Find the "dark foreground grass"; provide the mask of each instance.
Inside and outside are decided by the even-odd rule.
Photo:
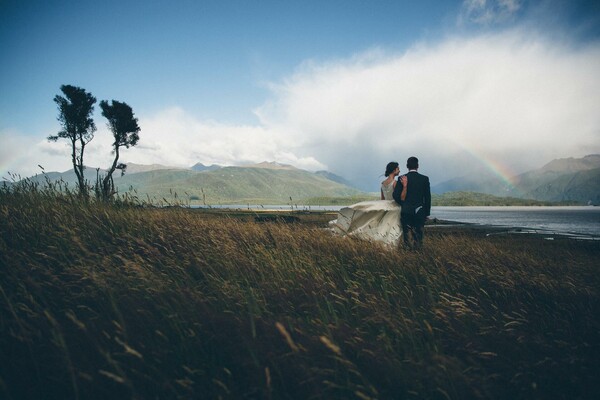
[[[424,252],[391,251],[374,244],[335,237],[313,224],[260,223],[227,217],[207,218],[195,210],[107,206],[100,204],[82,205],[73,198],[48,193],[0,190],[0,399],[137,398],[389,399],[418,398],[441,399],[492,398],[504,399],[600,398],[600,304],[599,243],[517,237],[478,237],[430,232]]]

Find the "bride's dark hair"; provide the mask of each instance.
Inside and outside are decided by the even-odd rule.
[[[396,168],[398,168],[399,164],[398,162],[389,162],[386,167],[385,176],[386,177],[387,177],[393,173]]]

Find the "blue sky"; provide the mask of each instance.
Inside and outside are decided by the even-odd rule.
[[[69,169],[68,149],[65,143],[48,143],[44,138],[59,131],[56,107],[52,100],[63,83],[83,87],[99,99],[124,101],[131,105],[141,125],[140,145],[124,152],[121,160],[146,164],[156,163],[184,167],[198,162],[232,165],[274,160],[310,170],[328,169],[360,184],[363,188],[374,190],[387,161],[419,156],[423,170],[436,182],[465,174],[465,170],[499,164],[510,174],[538,167],[554,158],[584,155],[600,151],[600,2],[591,0],[335,1],[26,1],[0,0],[0,140],[0,171],[30,175],[38,171],[38,163],[48,171]],[[96,107],[97,134],[85,158],[89,166],[107,166],[110,159],[110,136]]]

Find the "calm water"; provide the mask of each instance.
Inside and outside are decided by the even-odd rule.
[[[539,231],[551,232],[563,234],[578,234],[600,236],[600,207],[570,207],[432,207],[431,218],[437,218],[442,220],[476,224],[501,226]],[[262,206],[246,205],[219,205],[214,208],[249,209],[260,209],[292,210],[290,205],[266,205]],[[342,206],[294,206],[293,210],[336,211]]]
[[[566,234],[580,234],[600,236],[600,207],[432,207],[431,217],[450,221],[521,228]]]

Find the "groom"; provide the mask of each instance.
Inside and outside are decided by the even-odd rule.
[[[399,180],[393,193],[393,199],[402,206],[400,220],[403,234],[403,238],[405,246],[410,247],[408,234],[411,232],[413,237],[414,247],[419,248],[422,246],[424,225],[427,218],[430,214],[431,202],[430,183],[428,177],[417,172],[419,165],[417,157],[409,157],[406,165],[409,172],[406,174],[407,178],[407,188],[406,199],[402,202],[401,195],[404,184]]]

